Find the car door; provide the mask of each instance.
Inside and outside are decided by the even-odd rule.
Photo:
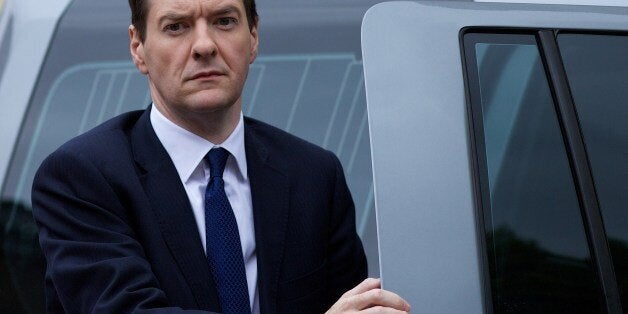
[[[368,11],[362,26],[363,49],[373,167],[381,269],[384,286],[406,296],[414,307],[429,313],[621,313],[628,305],[627,266],[628,240],[627,158],[628,78],[628,8],[620,7],[471,3],[399,2],[380,4]]]

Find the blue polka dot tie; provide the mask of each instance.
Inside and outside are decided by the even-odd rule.
[[[226,195],[222,176],[229,153],[223,148],[214,148],[205,156],[210,168],[210,179],[205,194],[206,247],[208,260],[216,285],[223,313],[251,313],[246,275],[237,223],[231,206]]]

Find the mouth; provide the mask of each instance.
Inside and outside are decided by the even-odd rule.
[[[225,76],[223,75],[225,74],[219,71],[205,71],[203,72],[199,72],[190,77],[189,80],[207,80],[214,79],[221,76]]]

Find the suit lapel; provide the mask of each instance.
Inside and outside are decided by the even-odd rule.
[[[250,123],[245,123],[245,146],[249,179],[252,199],[255,230],[256,250],[258,270],[258,283],[261,313],[277,313],[277,293],[280,267],[283,257],[285,237],[288,219],[289,197],[289,185],[287,177],[281,169],[281,162],[277,160],[278,156],[272,155],[267,146],[259,139]]]
[[[140,177],[166,243],[191,289],[197,303],[201,308],[215,310],[219,308],[219,300],[202,246],[189,200],[173,163],[154,132],[150,123],[150,108],[144,113],[136,125],[131,136],[133,151],[136,161],[144,171]]]

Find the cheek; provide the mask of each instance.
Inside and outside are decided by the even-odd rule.
[[[248,47],[243,46],[237,48],[230,51],[232,69],[237,69],[238,73],[246,74],[247,71],[250,64],[253,60],[252,56],[249,49],[247,51]]]
[[[150,60],[153,72],[157,72],[161,74],[172,74],[177,73],[183,70],[187,57],[184,45],[178,45],[156,44],[151,47]]]
[[[219,42],[223,43],[221,51],[222,56],[232,69],[237,70],[241,72],[244,69],[248,68],[248,66],[255,58],[252,54],[252,48],[249,35],[240,34],[236,37],[224,38]]]

